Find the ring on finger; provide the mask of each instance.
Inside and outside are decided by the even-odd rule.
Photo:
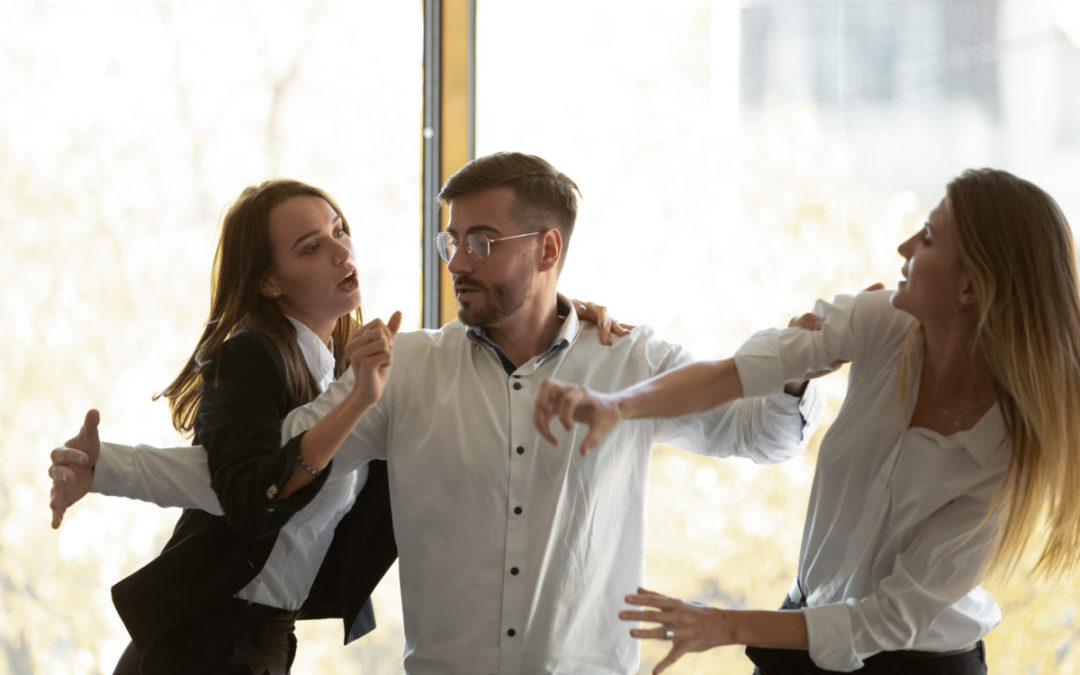
[[[673,640],[674,638],[674,632],[672,628],[666,628],[665,631],[664,638],[668,640]]]

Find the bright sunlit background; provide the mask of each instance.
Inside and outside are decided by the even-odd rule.
[[[0,220],[4,231],[0,394],[0,673],[109,673],[128,639],[110,601],[109,587],[157,554],[179,512],[93,495],[71,511],[59,532],[49,530],[47,452],[77,431],[86,407],[102,409],[104,438],[168,446],[185,442],[170,428],[166,403],[150,401],[188,358],[206,315],[209,271],[221,213],[246,185],[285,175],[323,186],[338,199],[351,223],[360,253],[365,316],[405,311],[407,327],[417,327],[420,314],[421,3],[351,1],[3,0],[0,4]],[[781,324],[819,298],[897,279],[901,260],[894,251],[944,193],[944,183],[967,167],[995,166],[1031,179],[1054,195],[1075,224],[1080,216],[1080,4],[1074,0],[686,0],[669,3],[587,0],[477,1],[477,154],[509,149],[541,154],[576,180],[585,194],[561,289],[573,296],[601,302],[626,322],[647,323],[704,358],[729,355],[752,329]],[[777,607],[794,573],[815,449],[777,468],[702,459],[671,449],[658,449],[651,477],[648,583],[658,590],[732,607]],[[1006,618],[987,640],[993,673],[1080,673],[1077,581],[1046,582],[1022,577],[991,585]],[[380,629],[345,649],[339,622],[305,622],[295,673],[399,673],[402,636],[395,572],[375,594]],[[726,648],[682,660],[675,673],[750,672],[741,650]],[[825,381],[834,412],[845,391],[842,373]],[[646,673],[663,653],[651,644],[642,651]]]

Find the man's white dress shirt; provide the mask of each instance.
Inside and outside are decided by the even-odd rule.
[[[566,318],[555,342],[565,344],[507,373],[495,349],[455,320],[440,330],[401,334],[395,343],[395,368],[380,402],[365,416],[335,458],[335,472],[361,466],[371,459],[386,459],[399,558],[406,641],[405,667],[409,673],[633,673],[637,668],[638,646],[616,614],[644,579],[645,497],[651,445],[657,441],[716,456],[743,455],[764,463],[790,458],[804,443],[804,426],[797,399],[787,395],[743,401],[705,415],[622,423],[586,458],[577,452],[586,428],[577,425],[569,432],[554,424],[558,447],[545,442],[533,425],[534,400],[541,381],[552,377],[606,391],[622,388],[691,361],[685,350],[655,338],[643,327],[607,346],[600,345],[593,326],[580,324],[573,314]],[[283,435],[289,438],[315,423],[352,388],[351,375],[346,374],[313,403],[288,415]]]
[[[799,451],[822,414],[822,401],[812,386],[801,400],[786,394],[740,401],[710,413],[669,420],[642,420],[621,424],[586,458],[578,452],[586,428],[552,428],[560,444],[552,447],[533,427],[533,403],[541,381],[553,377],[606,391],[623,388],[691,361],[684,349],[656,338],[643,326],[608,346],[601,345],[593,325],[582,325],[572,312],[564,321],[552,350],[508,373],[494,348],[456,320],[441,329],[398,334],[394,346],[394,369],[379,404],[366,414],[332,461],[334,475],[359,469],[372,459],[387,459],[406,636],[405,669],[412,674],[630,674],[638,668],[638,646],[616,614],[644,579],[645,504],[650,448],[659,441],[718,457],[741,455],[762,463],[782,461]],[[354,384],[350,369],[314,402],[291,413],[283,426],[285,440],[310,427],[345,396]],[[178,496],[202,488],[188,484],[186,469],[175,485],[153,484],[154,494],[125,495],[156,501],[172,498],[208,503],[206,496]],[[134,461],[150,465],[161,452],[149,448]]]
[[[906,378],[907,398],[900,400],[900,359],[904,339],[915,319],[891,306],[888,290],[817,303],[814,313],[825,318],[822,331],[770,330],[756,334],[740,348],[736,360],[745,395],[766,395],[802,374],[826,368],[836,359],[851,361],[847,395],[840,413],[821,443],[803,537],[797,580],[789,595],[796,603],[805,595],[811,659],[824,670],[851,671],[863,666],[863,659],[877,652],[899,650],[951,651],[981,640],[1002,618],[995,602],[978,584],[993,545],[995,520],[980,528],[1007,469],[1011,449],[997,404],[970,429],[946,436],[909,424],[917,398],[923,355],[921,346],[914,351]]]

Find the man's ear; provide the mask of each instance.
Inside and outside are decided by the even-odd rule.
[[[563,244],[561,233],[558,228],[552,228],[545,231],[540,235],[541,239],[541,247],[542,255],[540,261],[540,270],[545,271],[554,267],[557,267],[561,259]]]

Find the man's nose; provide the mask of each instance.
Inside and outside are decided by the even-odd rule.
[[[447,265],[448,271],[452,274],[458,274],[472,268],[473,261],[467,252],[467,245],[463,242],[455,248]]]

